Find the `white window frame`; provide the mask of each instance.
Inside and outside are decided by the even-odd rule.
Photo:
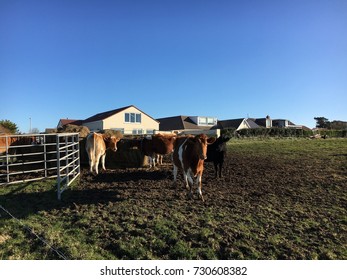
[[[205,117],[199,117],[198,125],[207,125],[207,118]]]
[[[133,130],[132,128],[132,135],[143,135],[144,134],[144,130],[140,128],[136,129],[138,128],[134,128]]]
[[[128,113],[124,113],[124,123],[135,123],[140,124],[142,122],[142,118],[141,113],[132,113],[126,112]]]

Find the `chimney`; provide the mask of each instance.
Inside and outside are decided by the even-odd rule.
[[[272,121],[269,115],[267,115],[266,118],[266,128],[271,128],[272,126]]]

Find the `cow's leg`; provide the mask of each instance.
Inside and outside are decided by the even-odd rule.
[[[160,165],[160,155],[159,154],[155,154],[156,164],[159,165]]]
[[[105,171],[106,171],[105,164],[106,153],[101,156],[102,169]]]
[[[156,154],[153,154],[152,156],[152,160],[153,166],[155,169],[156,161]]]
[[[189,188],[189,197],[192,198],[193,196],[193,189],[194,181],[193,181],[191,169],[188,169],[186,173],[186,186],[188,190]]]
[[[220,162],[219,165],[219,178],[222,178],[222,170],[223,162]]]
[[[177,175],[178,171],[178,167],[174,164],[173,166],[173,170],[174,184],[176,186]]]
[[[153,156],[148,156],[148,162],[150,169],[152,166],[152,164],[155,168],[155,162]]]
[[[100,159],[100,155],[97,155],[96,158],[95,162],[95,166],[96,174],[98,174],[98,168]]]
[[[163,163],[162,164],[163,159],[163,155],[157,154],[157,163],[158,165],[162,165]]]
[[[90,170],[91,174],[93,172],[94,160],[94,156],[90,151],[88,154],[89,160]]]
[[[196,181],[197,185],[197,191],[199,196],[202,200],[204,203],[204,199],[202,193],[202,173],[198,173]]]
[[[214,163],[213,161],[214,165],[215,174],[214,178],[217,178],[218,170],[218,164],[215,160]]]
[[[189,191],[188,196],[191,200],[192,197],[192,188],[190,184],[189,186],[188,178],[189,178],[187,173],[185,171],[184,174],[184,178],[185,186],[188,190]]]

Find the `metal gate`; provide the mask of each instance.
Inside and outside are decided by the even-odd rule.
[[[57,195],[60,200],[61,194],[80,174],[79,137],[78,133],[64,133],[60,134],[36,134],[14,135],[0,135],[0,186],[5,185],[40,180],[46,178],[57,178]]]

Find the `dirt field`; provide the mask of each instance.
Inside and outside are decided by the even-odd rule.
[[[181,174],[178,188],[172,188],[172,166],[168,159],[157,169],[124,169],[108,170],[96,176],[88,173],[87,168],[83,168],[80,184],[63,193],[63,201],[59,203],[51,198],[52,192],[30,194],[12,191],[11,196],[7,194],[5,205],[24,219],[34,213],[41,216],[27,222],[70,258],[77,259],[347,259],[347,194],[347,158],[346,141],[334,148],[326,141],[318,147],[310,142],[300,142],[288,145],[284,142],[234,143],[228,144],[228,153],[222,179],[214,179],[213,163],[205,163],[202,189],[206,203],[199,200],[196,194],[193,199],[188,199]],[[12,249],[4,243],[0,245],[4,251],[2,258],[10,258]],[[29,205],[24,212],[13,207],[20,200]],[[46,258],[57,258],[53,252],[37,249]],[[29,251],[39,247],[37,243],[28,245]],[[12,258],[26,258],[25,254],[17,256],[12,252]],[[32,206],[33,200],[40,200],[36,205]],[[12,236],[9,229],[5,236]],[[51,199],[51,203],[42,202]]]

